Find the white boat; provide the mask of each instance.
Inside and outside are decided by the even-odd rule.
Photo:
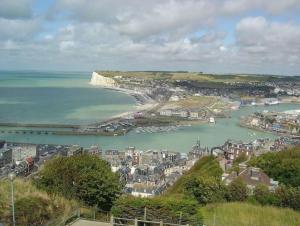
[[[214,117],[210,117],[209,120],[210,123],[215,123],[215,121]]]

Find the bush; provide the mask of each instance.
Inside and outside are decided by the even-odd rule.
[[[186,191],[190,194],[195,197],[197,201],[201,204],[205,204],[214,202],[218,202],[223,201],[226,193],[226,188],[224,184],[220,181],[220,179],[213,177],[202,177],[204,176],[196,178],[192,178],[186,182],[185,187]]]
[[[86,205],[95,206],[103,210],[109,210],[111,207],[113,202],[119,195],[121,191],[121,185],[119,182],[119,176],[111,171],[109,164],[105,161],[100,159],[100,158],[88,155],[78,155],[80,156],[62,157],[58,157],[47,162],[42,170],[39,172],[38,177],[35,181],[36,185],[50,193],[55,194],[61,194],[68,198],[74,198],[84,202]]]
[[[229,201],[245,201],[247,198],[247,189],[246,184],[239,178],[237,178],[231,182],[228,187],[228,192],[227,197]]]
[[[275,194],[279,201],[280,202],[279,205],[283,207],[287,207],[292,208],[296,210],[300,211],[300,187],[295,188],[293,187],[281,186],[276,189]]]
[[[279,206],[280,202],[279,198],[272,192],[269,191],[268,187],[262,184],[260,184],[255,187],[253,195],[256,201],[262,205],[270,205]]]
[[[210,177],[221,178],[221,176],[223,172],[219,165],[218,161],[215,157],[211,156],[206,156],[204,157],[203,157],[195,163],[193,167],[176,181],[174,185],[168,189],[167,193],[168,195],[181,194],[185,191],[185,185],[190,179],[201,176],[206,176]]]
[[[53,215],[52,209],[50,206],[50,201],[41,197],[31,196],[27,196],[29,197],[24,197],[17,200],[16,199],[15,205],[16,217],[16,221],[18,225],[45,225],[45,224]]]
[[[177,198],[169,197],[157,197],[149,199],[143,198],[138,198],[130,196],[124,196],[117,200],[115,204],[112,209],[113,215],[117,217],[132,219],[138,218],[139,219],[144,219],[144,211],[146,207],[146,220],[161,221],[168,223],[174,223],[178,224],[181,216],[181,224],[188,224],[197,225],[202,224],[202,215],[199,211],[197,202],[194,200]]]
[[[252,158],[249,162],[250,165],[255,166],[260,168],[271,177],[275,179],[284,184],[296,187],[300,185],[300,148],[298,147],[293,149],[287,150],[274,153],[267,153],[260,156]]]

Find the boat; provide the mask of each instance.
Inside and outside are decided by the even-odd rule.
[[[209,120],[210,123],[215,123],[215,121],[214,117],[210,117]]]

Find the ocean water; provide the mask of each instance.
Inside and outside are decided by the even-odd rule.
[[[70,124],[80,124],[89,123],[105,119],[126,111],[132,110],[135,106],[135,102],[134,98],[115,91],[105,89],[101,89],[93,87],[88,84],[90,75],[87,73],[57,73],[27,72],[0,72],[0,122],[37,123]]]
[[[122,112],[130,110],[135,107],[134,99],[131,97],[119,92],[89,87],[88,82],[90,77],[90,73],[51,73],[33,72],[7,74],[2,72],[0,75],[0,123],[5,119],[7,121],[30,122],[41,122],[72,123],[76,124],[88,122],[92,122],[99,119],[103,119]],[[189,127],[185,127],[177,131],[157,133],[136,133],[134,130],[125,136],[112,137],[98,136],[63,136],[28,134],[16,134],[0,133],[0,139],[5,139],[9,141],[40,143],[63,144],[78,144],[87,147],[91,145],[97,145],[104,149],[122,149],[130,146],[134,146],[141,150],[156,149],[173,150],[187,153],[199,138],[201,145],[211,147],[222,144],[228,139],[250,141],[259,138],[275,138],[276,136],[269,133],[259,132],[239,127],[237,124],[240,117],[256,111],[269,110],[279,111],[295,109],[300,109],[300,105],[296,104],[280,104],[282,105],[269,106],[244,107],[232,113],[232,117],[225,119],[217,119],[215,124],[210,124],[194,125]]]

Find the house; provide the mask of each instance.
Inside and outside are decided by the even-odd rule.
[[[170,109],[163,109],[165,110],[161,110],[160,113],[161,116],[172,116],[173,111]]]
[[[67,155],[68,157],[71,156],[75,155],[79,155],[83,153],[83,148],[78,145],[73,145],[69,147],[67,151]]]
[[[270,191],[274,191],[278,185],[278,182],[272,179],[259,168],[253,167],[248,167],[244,164],[239,164],[240,172],[235,172],[235,171],[228,175],[229,174],[225,175],[225,173],[222,178],[226,185],[230,184],[234,179],[239,178],[245,183],[252,193],[254,189],[258,184],[262,184],[268,187]]]
[[[196,119],[200,118],[200,116],[199,111],[190,111],[190,118]]]
[[[37,147],[37,145],[31,144],[23,144],[21,145],[11,145],[10,147],[12,150],[13,161],[17,162],[18,161],[24,161],[26,158],[31,157],[35,158],[38,154]]]
[[[152,197],[159,194],[159,190],[158,187],[151,185],[144,184],[134,183],[132,187],[132,191],[131,194],[136,197],[147,198]]]
[[[180,100],[179,96],[175,95],[172,95],[169,99],[169,101],[179,101]]]
[[[240,155],[245,154],[247,157],[253,155],[254,153],[254,145],[251,143],[236,142],[229,140],[225,142],[225,143],[223,146],[225,157],[228,160],[233,160],[240,156]]]
[[[6,144],[7,143],[3,140],[0,140],[0,149],[2,149]]]
[[[94,145],[95,146],[91,146],[90,148],[84,150],[84,154],[85,153],[90,155],[101,156],[102,153],[98,146]]]
[[[257,118],[253,118],[250,123],[251,126],[259,126],[259,124],[260,120]]]
[[[173,115],[174,116],[185,118],[187,118],[189,116],[189,112],[186,110],[178,110],[174,112]]]
[[[3,167],[8,164],[12,163],[12,149],[6,148],[4,148],[4,145],[1,149],[0,147],[0,168]]]

